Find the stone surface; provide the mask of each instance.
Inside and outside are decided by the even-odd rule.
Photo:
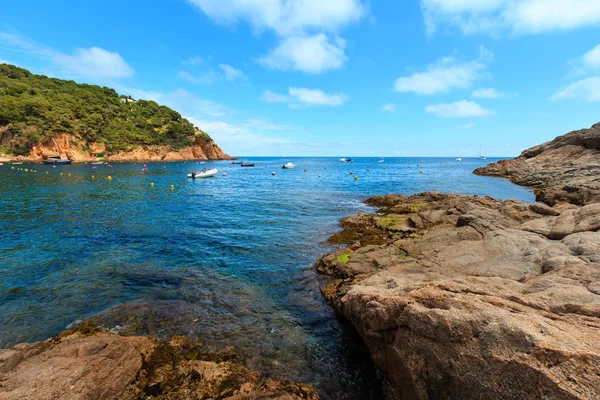
[[[397,195],[376,197],[367,201],[379,208],[380,214],[353,216],[342,221],[344,230],[331,239],[347,246],[318,260],[317,269],[325,277],[322,292],[334,309],[354,325],[367,345],[391,399],[599,399],[600,387],[600,245],[599,204],[569,208],[532,207],[513,201],[500,201],[492,198],[426,193],[409,197]]]
[[[475,174],[505,177],[520,185],[534,187],[537,199],[550,205],[565,202],[580,205],[600,202],[600,122],[589,129],[574,131],[543,144],[524,151],[519,157],[511,160],[503,160],[475,170]]]
[[[318,399],[316,392],[309,386],[286,381],[263,380],[257,372],[249,370],[235,362],[237,357],[233,351],[227,349],[219,352],[207,352],[201,345],[192,343],[181,337],[174,337],[168,342],[142,337],[126,337],[108,333],[88,324],[43,342],[16,345],[12,350],[0,350],[0,400],[27,399],[70,399],[74,400],[103,399]]]
[[[29,156],[5,156],[6,161],[16,160],[21,161],[40,161],[58,155],[76,162],[92,162],[98,160],[95,154],[104,154],[103,161],[129,162],[162,161],[220,160],[227,160],[232,158],[223,152],[215,142],[207,142],[197,137],[192,146],[174,151],[170,146],[140,146],[130,151],[112,153],[108,153],[103,143],[86,143],[71,134],[59,134],[47,143],[38,143],[31,150]]]

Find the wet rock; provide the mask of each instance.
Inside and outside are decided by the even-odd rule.
[[[262,380],[259,374],[233,362],[235,356],[231,351],[208,352],[199,344],[190,342],[181,337],[174,337],[169,342],[143,337],[126,337],[112,334],[87,324],[44,342],[18,345],[13,350],[0,350],[0,400],[23,399],[170,399],[244,398],[279,399],[318,399],[317,394],[312,387],[287,381]]]
[[[353,244],[351,250],[342,249],[317,261],[317,271],[329,278],[321,291],[334,309],[354,325],[367,345],[376,366],[386,381],[389,398],[408,399],[506,399],[596,399],[600,384],[600,239],[597,203],[581,207],[532,207],[513,201],[500,201],[492,198],[425,193],[413,196],[385,196],[369,199],[368,203],[380,206],[378,218],[350,219],[352,232],[368,232],[379,239],[377,245],[365,246]],[[418,221],[410,232],[385,228],[380,222],[404,219]],[[338,262],[339,254],[352,251],[346,264]],[[426,207],[416,209],[412,205],[425,203]],[[337,237],[351,237],[342,233]]]

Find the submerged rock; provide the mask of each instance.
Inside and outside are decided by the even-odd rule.
[[[341,222],[345,230],[333,238],[347,246],[318,260],[316,268],[326,279],[321,291],[333,308],[355,326],[368,347],[374,362],[385,381],[389,399],[597,399],[600,388],[600,230],[598,205],[565,208],[533,207],[514,201],[501,201],[488,197],[425,193],[408,197],[399,195],[376,197],[367,201],[379,208],[380,214],[350,217]]]
[[[237,355],[231,350],[207,352],[202,345],[190,342],[182,337],[175,337],[168,341],[162,341],[145,337],[125,337],[109,333],[87,323],[47,341],[29,344],[20,344],[9,350],[0,350],[0,400],[25,399],[226,399],[318,399],[315,389],[307,385],[261,378],[260,374],[237,363]]]
[[[474,174],[504,177],[516,183],[521,185],[534,187],[537,199],[551,205],[563,202],[582,205],[600,202],[600,126],[600,122],[589,129],[574,131],[543,144],[524,151],[519,157],[511,160],[503,160],[475,170]]]

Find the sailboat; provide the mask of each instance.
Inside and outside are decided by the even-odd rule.
[[[480,147],[478,159],[485,160],[486,160],[486,158],[484,155],[483,157],[481,151],[482,147],[480,144]]]

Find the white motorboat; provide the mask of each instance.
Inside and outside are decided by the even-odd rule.
[[[294,163],[289,162],[281,167],[284,169],[291,169],[296,168],[296,165],[292,164]]]
[[[344,158],[342,158],[338,161],[342,162],[346,162],[346,159]]]
[[[194,179],[201,178],[206,178],[213,177],[217,174],[218,170],[216,169],[211,169],[200,172],[196,172],[188,174],[187,177],[190,178]]]
[[[460,158],[456,158],[456,161],[460,161],[458,162],[462,161],[462,158],[458,157]]]

